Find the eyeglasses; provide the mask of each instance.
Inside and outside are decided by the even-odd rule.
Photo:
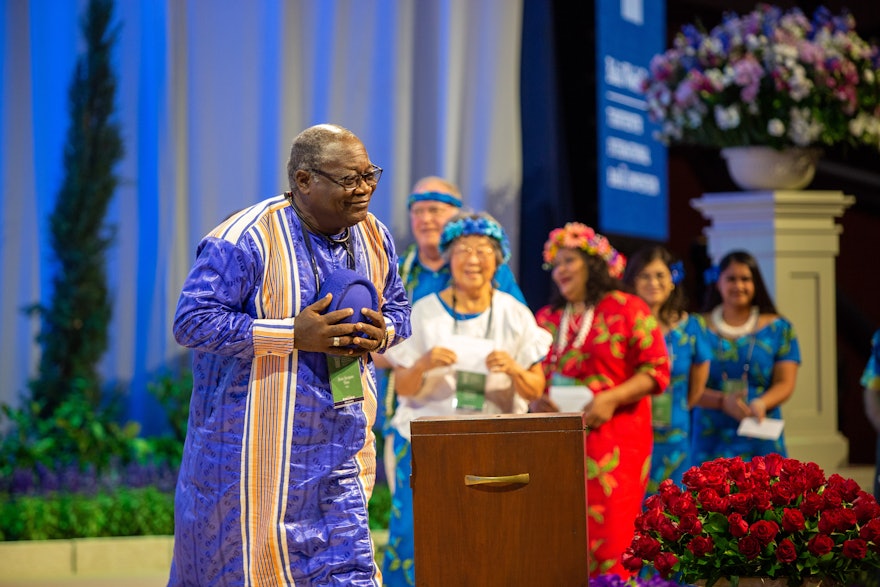
[[[670,274],[662,272],[652,274],[650,273],[640,273],[635,276],[635,280],[642,282],[649,282],[655,280],[659,283],[663,284],[671,280]]]
[[[443,213],[448,211],[448,209],[440,206],[430,206],[423,208],[414,208],[410,209],[410,214],[414,217],[418,218],[431,217],[436,218],[442,215]]]
[[[361,174],[356,173],[344,176],[338,179],[333,177],[321,170],[314,168],[310,168],[311,171],[319,174],[340,186],[347,191],[352,191],[358,187],[362,180],[368,187],[373,188],[376,186],[382,174],[383,170],[380,166],[372,165],[369,171]]]
[[[460,257],[465,257],[469,258],[475,254],[481,261],[495,256],[495,249],[490,246],[485,246],[473,247],[465,245],[459,245],[452,248],[451,252],[453,256]]]

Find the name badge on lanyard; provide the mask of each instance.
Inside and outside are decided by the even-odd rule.
[[[671,426],[672,422],[672,410],[673,406],[672,397],[672,393],[669,389],[660,394],[651,396],[652,422],[654,428],[667,428]]]
[[[355,357],[332,355],[326,355],[334,407],[338,409],[364,400],[364,391],[359,358]],[[308,252],[315,283],[315,291],[319,292],[321,288],[319,271],[311,241],[311,234],[314,234],[326,242],[342,246],[346,254],[346,258],[349,269],[355,270],[355,259],[351,243],[352,233],[350,228],[346,228],[346,235],[341,239],[334,239],[318,233],[313,233],[306,229],[306,223],[291,199],[291,205],[299,219],[301,233]]]
[[[364,392],[359,362],[358,358],[345,356],[327,355],[327,361],[331,387],[334,404],[334,408],[341,408],[364,400]]]
[[[482,411],[485,398],[485,388],[486,374],[464,371],[456,371],[456,409],[468,411]]]

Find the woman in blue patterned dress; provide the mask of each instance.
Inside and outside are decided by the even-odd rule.
[[[757,261],[749,252],[733,251],[724,256],[718,266],[717,281],[708,289],[705,337],[713,353],[708,384],[698,406],[694,408],[693,431],[694,458],[699,462],[725,457],[741,456],[745,459],[771,453],[787,455],[783,435],[771,440],[738,435],[740,421],[749,416],[761,421],[766,417],[782,419],[780,407],[793,394],[800,358],[799,345],[791,322],[778,314],[764,283]]]
[[[864,401],[867,416],[875,429],[878,433],[875,471],[873,489],[875,497],[880,501],[880,330],[876,330],[872,338],[871,345],[871,354],[861,379],[861,383],[864,390]]]
[[[639,250],[629,260],[623,279],[648,305],[663,331],[671,366],[670,384],[664,393],[652,397],[653,452],[647,494],[655,493],[661,481],[668,478],[680,483],[682,474],[694,464],[691,458],[691,409],[699,399],[707,381],[711,352],[700,333],[706,326],[699,314],[689,314],[686,310],[687,301],[681,283],[684,276],[683,266],[664,246],[652,245]]]

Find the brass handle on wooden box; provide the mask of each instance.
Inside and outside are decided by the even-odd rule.
[[[530,480],[530,476],[527,472],[522,474],[504,476],[493,476],[487,477],[483,476],[469,475],[465,475],[465,486],[482,485],[494,485],[517,484],[528,484]]]

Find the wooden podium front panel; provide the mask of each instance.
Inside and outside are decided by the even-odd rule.
[[[418,418],[412,422],[412,475],[416,582],[419,587],[443,586],[478,587],[530,585],[561,585],[572,587],[588,584],[586,485],[584,446],[586,430],[581,413]],[[528,480],[467,485],[465,476],[506,478],[528,474]]]

